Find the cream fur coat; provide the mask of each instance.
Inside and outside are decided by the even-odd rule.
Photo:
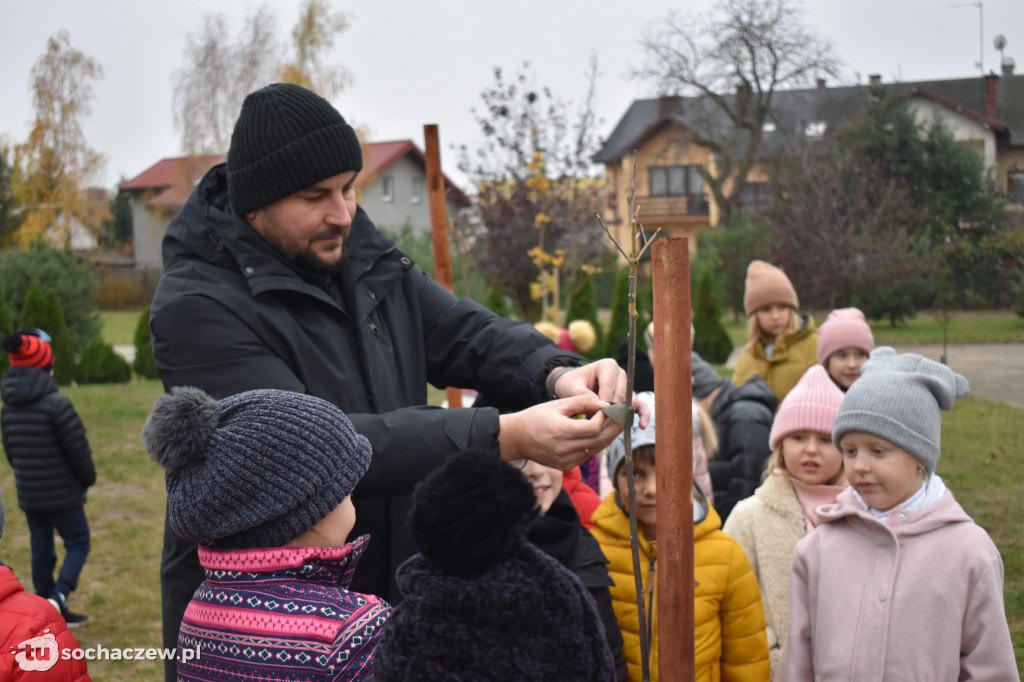
[[[728,517],[723,530],[735,539],[745,551],[759,584],[767,627],[766,631],[771,665],[771,676],[775,678],[788,628],[788,617],[791,563],[795,546],[806,534],[803,508],[788,477],[775,474],[769,476],[752,496],[738,502]]]

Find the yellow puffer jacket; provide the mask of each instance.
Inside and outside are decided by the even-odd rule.
[[[800,330],[789,336],[778,336],[770,358],[766,357],[764,343],[759,338],[754,344],[748,343],[742,351],[732,376],[733,384],[741,385],[754,375],[762,377],[776,395],[780,405],[785,397],[809,368],[817,363],[817,353],[818,335],[813,318],[802,314],[803,320]]]
[[[707,519],[694,527],[695,597],[695,666],[697,682],[765,682],[769,676],[769,662],[762,605],[757,580],[743,551],[735,541],[720,530],[721,521],[715,509],[709,509]],[[591,516],[595,527],[592,531],[609,561],[608,569],[615,584],[610,588],[615,613],[624,641],[622,656],[627,662],[630,681],[641,681],[641,663],[639,630],[630,544],[628,516],[618,505],[612,492]],[[640,555],[642,579],[646,596],[645,606],[652,632],[657,633],[657,616],[653,591],[649,591],[655,580],[656,542],[647,542],[640,528]],[[658,646],[654,636],[651,657],[651,680],[658,680]]]

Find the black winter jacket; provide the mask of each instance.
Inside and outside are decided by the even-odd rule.
[[[595,538],[581,524],[579,515],[567,492],[563,488],[545,515],[537,517],[527,532],[527,540],[573,572],[594,599],[600,618],[605,630],[605,637],[614,660],[616,682],[626,682],[628,675],[626,662],[621,655],[623,640],[615,615],[609,589],[613,583],[607,568],[607,560]]]
[[[761,482],[761,476],[770,454],[769,440],[777,399],[769,386],[761,377],[754,376],[738,387],[727,381],[712,403],[711,414],[719,440],[718,454],[707,462],[714,490],[714,507],[724,521],[738,501],[752,495]]]
[[[254,388],[277,388],[313,394],[338,405],[373,446],[372,465],[353,493],[358,518],[351,536],[372,535],[351,587],[356,591],[376,594],[394,603],[401,599],[393,578],[397,566],[416,551],[404,526],[412,487],[449,455],[472,447],[498,454],[498,410],[427,407],[427,384],[468,388],[505,397],[505,404],[517,410],[547,399],[543,382],[552,367],[579,364],[582,357],[562,351],[530,325],[501,318],[467,298],[455,298],[378,232],[362,208],[358,209],[345,245],[345,262],[338,274],[326,281],[314,281],[285,259],[230,208],[223,163],[208,172],[169,227],[163,246],[164,272],[154,298],[150,320],[155,362],[165,387],[196,385],[218,398]],[[175,562],[164,553],[165,568]]]
[[[19,507],[27,512],[58,512],[76,508],[86,503],[86,490],[96,482],[96,473],[84,425],[69,399],[58,392],[57,384],[49,372],[38,368],[21,366],[8,368],[0,387],[0,396],[4,402],[0,415],[0,429],[4,451],[14,471]]]

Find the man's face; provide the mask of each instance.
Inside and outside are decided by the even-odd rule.
[[[287,258],[307,271],[326,275],[333,271],[342,258],[343,244],[348,235],[356,211],[355,182],[357,171],[353,170],[333,176],[266,206],[248,213],[246,217],[253,229]]]

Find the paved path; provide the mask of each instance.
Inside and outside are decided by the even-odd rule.
[[[1006,343],[1002,344],[950,344],[947,348],[949,366],[966,377],[970,383],[971,394],[995,400],[1000,400],[1024,409],[1024,343]],[[896,350],[900,352],[914,352],[935,360],[941,360],[942,344],[896,345]]]
[[[990,399],[999,400],[1024,409],[1024,343],[1006,343],[1002,344],[950,344],[947,348],[947,361],[951,368],[965,376],[971,385],[971,394]],[[914,352],[937,361],[941,360],[942,344],[895,345],[897,352]],[[734,368],[741,348],[737,348],[730,357],[726,367]]]

